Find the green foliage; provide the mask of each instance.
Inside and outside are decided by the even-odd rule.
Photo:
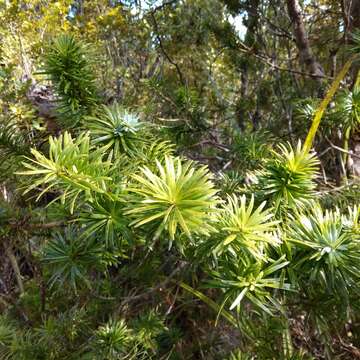
[[[337,119],[341,122],[340,125],[345,129],[357,129],[360,125],[360,88],[356,85],[351,91],[348,90],[344,90],[341,95],[337,99],[337,105],[335,114]]]
[[[277,3],[262,1],[204,0],[172,1],[146,6],[130,1],[30,1],[6,1],[0,7],[0,307],[0,358],[7,360],[207,359],[255,359],[264,360],[345,359],[357,356],[360,346],[360,268],[360,209],[356,173],[359,120],[358,33],[351,40],[335,2],[301,2],[299,19],[304,23],[314,64],[320,64],[325,76],[313,76],[309,62],[301,62],[303,49],[298,48],[296,28],[284,28],[293,14],[277,10]],[[345,48],[338,42],[343,37],[356,54],[349,58]],[[349,6],[349,28],[359,19]],[[244,22],[245,33],[236,31],[239,20]],[[311,127],[304,146],[299,142]],[[43,42],[60,33],[47,47]],[[43,79],[33,71],[42,69]]]
[[[273,220],[273,215],[270,209],[263,210],[266,204],[264,201],[258,208],[254,208],[254,199],[253,195],[248,203],[245,195],[241,196],[239,201],[235,195],[228,197],[227,201],[220,211],[220,218],[217,226],[218,230],[217,234],[212,235],[211,239],[205,241],[201,246],[200,254],[212,254],[217,257],[225,253],[232,255],[236,257],[250,254],[257,259],[262,259],[265,255],[265,249],[268,243],[274,246],[279,245],[279,241],[273,233],[275,231],[277,222]]]
[[[186,86],[182,86],[177,89],[175,96],[175,100],[180,112],[185,112],[189,116],[192,121],[186,122],[186,125],[191,128],[195,127],[201,127],[205,126],[201,122],[201,99],[196,89],[192,89]]]
[[[249,344],[250,348],[252,349],[250,358],[255,358],[252,354],[256,354],[256,357],[260,359],[267,359],[267,358],[283,360],[313,360],[314,358],[309,355],[307,351],[303,348],[299,350],[292,344],[288,319],[280,316],[270,316],[266,313],[259,313],[253,310],[248,316],[239,318],[239,325],[245,337],[243,341]],[[233,355],[242,356],[246,356],[247,353],[239,351]]]
[[[33,347],[40,349],[47,349],[48,353],[42,355],[46,358],[53,359],[59,359],[69,354],[64,354],[64,348],[69,349],[74,355],[78,353],[78,350],[75,345],[80,338],[86,333],[87,321],[85,317],[86,313],[84,309],[74,307],[65,311],[57,316],[51,315],[48,316],[40,327],[36,329],[35,336],[33,340]]]
[[[218,176],[217,183],[220,185],[222,193],[227,194],[225,195],[230,195],[234,194],[239,191],[244,181],[244,178],[239,172],[235,171],[229,171],[231,172],[221,173]]]
[[[167,140],[155,139],[151,139],[150,143],[145,142],[141,148],[137,150],[136,158],[140,164],[146,164],[150,167],[155,167],[156,160],[163,162],[166,156],[173,156],[174,152],[174,144]]]
[[[224,207],[219,226],[221,230],[226,236],[222,245],[226,247],[230,245],[231,252],[238,253],[242,250],[249,251],[254,257],[261,257],[261,248],[264,243],[268,243],[275,245],[278,243],[275,237],[271,234],[275,229],[276,221],[268,221],[274,217],[270,209],[263,210],[266,204],[264,201],[258,208],[254,209],[254,198],[253,196],[247,206],[246,196],[244,194],[240,199],[240,204],[236,196],[228,197],[228,202]]]
[[[95,333],[95,336],[93,341],[94,351],[96,358],[101,359],[105,358],[110,360],[124,358],[135,358],[132,356],[128,357],[131,346],[132,334],[123,320],[114,320],[110,319],[105,325],[99,327]]]
[[[270,147],[272,140],[270,134],[266,132],[262,131],[259,131],[248,134],[242,134],[236,133],[233,137],[233,142],[231,146],[231,154],[238,170],[243,171],[244,169],[249,170],[253,170],[259,167],[259,166],[265,159],[269,158],[271,154]]]
[[[295,208],[305,206],[314,195],[314,190],[316,186],[314,181],[317,176],[317,168],[319,163],[314,154],[309,153],[302,149],[300,141],[294,150],[291,146],[279,145],[279,152],[274,152],[274,159],[269,160],[265,167],[264,173],[259,176],[259,182],[263,189],[264,197],[269,199],[277,211],[280,208]]]
[[[353,33],[351,35],[352,40],[352,44],[350,50],[355,53],[359,53],[360,51],[360,31],[358,29],[354,29]]]
[[[292,263],[294,275],[306,284],[308,290],[315,292],[324,291],[333,295],[337,294],[342,300],[348,302],[349,298],[349,292],[354,291],[358,291],[358,280],[360,276],[359,262],[360,238],[354,229],[358,227],[358,209],[351,210],[351,217],[340,214],[339,210],[331,211],[323,211],[317,204],[312,210],[307,213],[297,215],[293,222],[289,223],[289,231],[288,240],[295,245]]]
[[[84,115],[89,114],[93,108],[98,102],[97,91],[93,74],[92,56],[88,45],[78,40],[72,35],[65,34],[60,36],[54,40],[47,50],[42,74],[47,75],[49,80],[53,83],[58,100],[58,110],[60,118],[64,121],[67,126],[74,126],[82,119]]]
[[[283,290],[296,290],[311,297],[321,288],[327,294],[335,294],[349,302],[357,288],[357,280],[360,275],[352,263],[358,261],[359,207],[352,208],[347,217],[338,211],[323,213],[321,208],[308,215],[303,206],[309,203],[314,191],[317,161],[313,155],[304,153],[300,145],[294,150],[290,147],[281,146],[266,163],[255,190],[262,184],[264,188],[247,200],[246,194],[239,197],[235,193],[241,191],[240,180],[225,202],[220,204],[208,168],[179,158],[165,155],[163,164],[155,158],[156,171],[144,166],[139,174],[127,175],[131,165],[125,165],[123,181],[116,184],[113,177],[121,179],[113,170],[121,158],[103,162],[104,148],[91,143],[89,133],[82,133],[74,140],[67,132],[57,138],[49,138],[49,158],[32,149],[35,160],[29,159],[24,165],[28,170],[21,173],[37,179],[27,188],[27,192],[46,185],[39,197],[51,190],[69,207],[81,228],[72,227],[57,233],[42,248],[42,261],[46,266],[51,286],[57,284],[56,289],[72,288],[76,292],[92,289],[93,274],[106,274],[109,268],[117,266],[119,257],[127,258],[126,252],[136,243],[135,238],[145,235],[136,228],[141,227],[147,237],[157,238],[162,235],[169,236],[169,248],[173,242],[183,251],[184,235],[191,240],[184,255],[194,249],[210,278],[206,286],[222,290],[222,304],[218,304],[205,295],[184,284],[184,288],[207,303],[232,324],[243,328],[232,315],[224,311],[224,305],[244,315],[251,307],[256,313],[272,316],[279,312],[285,315]],[[129,331],[124,322],[110,322],[97,330],[89,354],[95,354],[96,347],[99,356],[110,358],[152,356],[160,351],[156,338],[167,331],[158,318],[149,315],[136,323],[137,335]],[[292,209],[293,217],[291,222],[284,221],[284,214],[276,221],[273,209],[264,202],[256,204],[257,197],[267,197],[276,209]],[[137,161],[146,163],[145,151],[131,154]],[[73,210],[81,198],[81,207]]]
[[[29,136],[19,129],[15,122],[11,120],[7,121],[6,122],[3,118],[0,122],[0,161],[3,164],[2,169],[3,172],[0,176],[0,178],[4,179],[9,176],[13,174],[14,171],[16,171],[20,164],[23,155],[27,155],[30,153]]]
[[[145,139],[146,134],[143,130],[139,136],[140,129],[145,126],[139,121],[138,115],[129,112],[116,103],[111,106],[103,106],[97,117],[87,117],[87,127],[90,129],[94,144],[102,144],[102,151],[111,151],[114,157],[117,158],[121,153],[125,153],[129,155],[134,154]]]
[[[15,326],[16,324],[11,322],[6,316],[0,318],[0,358],[6,360],[22,360],[41,359],[45,359],[43,350],[34,343],[38,341],[37,340],[34,334],[27,331],[22,332]]]
[[[11,358],[11,346],[13,341],[14,341],[16,334],[14,328],[9,325],[3,318],[0,318],[0,358],[6,360]]]
[[[132,325],[136,338],[139,348],[139,352],[142,348],[142,352],[148,355],[149,357],[157,353],[159,349],[158,341],[168,330],[165,325],[163,320],[155,311],[151,310],[150,312],[141,315],[136,319],[135,319]]]
[[[279,270],[287,266],[289,262],[284,260],[284,257],[281,258],[268,264],[261,261],[254,262],[250,257],[245,256],[237,261],[221,263],[216,271],[210,272],[214,279],[209,281],[209,286],[217,288],[224,289],[224,299],[223,304],[231,302],[230,310],[236,308],[240,309],[241,303],[244,298],[248,300],[254,305],[260,309],[271,315],[276,311],[281,311],[281,305],[271,293],[273,289],[290,290],[290,284],[284,282],[283,278],[277,274]]]
[[[239,350],[231,353],[227,359],[228,360],[252,360],[253,358],[253,356],[245,354]]]
[[[139,195],[138,200],[132,204],[132,208],[126,213],[132,215],[137,218],[131,223],[136,227],[149,223],[155,222],[157,228],[155,237],[159,236],[164,229],[170,236],[169,247],[171,245],[176,233],[179,228],[190,238],[192,233],[208,235],[213,229],[210,218],[216,204],[215,190],[208,171],[206,167],[195,167],[192,161],[183,162],[180,158],[165,157],[165,164],[163,165],[157,161],[158,174],[154,173],[145,166],[142,170],[142,175],[132,175],[137,185],[129,189],[132,192]]]
[[[119,248],[123,240],[131,241],[132,235],[128,226],[129,224],[129,219],[124,215],[125,209],[125,205],[124,201],[111,200],[105,196],[96,196],[91,203],[89,201],[84,207],[84,209],[80,215],[79,222],[85,227],[82,236],[85,238],[89,237],[95,234],[103,241],[104,241],[107,248]]]
[[[49,157],[45,156],[37,150],[33,148],[31,151],[35,159],[27,158],[28,162],[22,163],[27,170],[18,173],[22,175],[29,175],[34,177],[34,181],[26,189],[24,193],[27,193],[42,186],[46,186],[37,197],[38,200],[47,192],[53,189],[62,191],[58,197],[63,203],[69,198],[71,212],[74,210],[75,204],[81,194],[86,199],[91,199],[91,193],[97,193],[112,197],[107,191],[110,179],[109,175],[112,166],[111,162],[103,161],[103,155],[98,151],[91,151],[90,138],[89,133],[83,133],[74,140],[70,134],[66,132],[57,138],[49,137]]]
[[[8,121],[8,123],[0,122],[0,155],[3,162],[7,157],[14,156],[19,156],[23,155],[28,154],[29,149],[29,145],[23,133],[17,128],[16,124],[12,121]]]
[[[315,115],[316,109],[319,104],[317,103],[319,102],[314,99],[304,99],[306,100],[299,101],[296,105],[296,118],[300,120],[302,126],[304,122],[307,123],[311,123],[311,121]]]
[[[52,285],[57,282],[62,286],[68,284],[75,289],[84,285],[90,288],[91,284],[89,277],[90,270],[96,268],[100,270],[105,270],[107,265],[105,261],[105,252],[103,247],[95,242],[93,238],[88,238],[86,242],[74,229],[68,228],[64,235],[58,232],[54,234],[52,239],[44,246],[43,252],[42,261],[51,268],[51,273],[50,284]]]
[[[315,115],[316,111],[319,106],[320,100],[317,98],[307,98],[303,99],[300,99],[295,103],[293,125],[296,132],[300,133],[304,131],[304,126],[309,127]],[[321,136],[325,135],[329,135],[329,131],[332,127],[334,122],[330,114],[326,113],[323,118],[321,123],[321,127],[318,135]]]

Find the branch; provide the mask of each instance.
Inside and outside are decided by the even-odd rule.
[[[56,221],[45,223],[26,223],[26,221],[11,221],[10,219],[9,224],[10,228],[14,228],[29,229],[48,229],[65,225],[65,221]]]
[[[167,6],[174,4],[179,0],[170,0],[172,1],[165,2],[162,4],[156,7],[149,12],[154,13],[161,10]]]
[[[345,153],[351,156],[352,157],[360,159],[360,155],[355,154],[352,152],[344,149],[338,146],[337,146],[330,141],[327,137],[325,137],[327,141],[330,145],[330,147],[322,152],[321,155],[321,156],[325,154],[328,150],[332,148],[344,153]]]
[[[63,221],[52,221],[54,222],[44,223],[32,223],[28,224],[29,228],[36,229],[47,229],[61,226],[65,225],[65,222]]]
[[[193,147],[207,145],[211,145],[217,148],[226,152],[229,152],[230,150],[231,149],[227,146],[223,144],[221,144],[215,141],[209,140],[204,140],[190,146],[188,147]]]
[[[332,79],[334,78],[329,76],[323,75],[315,75],[311,73],[282,67],[273,63],[271,59],[268,58],[261,54],[257,54],[250,48],[245,45],[245,44],[241,43],[242,48],[244,49],[239,49],[240,51],[252,56],[253,56],[265,64],[269,66],[274,69],[281,71],[297,74],[313,78],[319,77],[320,78],[328,79]]]
[[[321,195],[330,193],[335,192],[339,192],[346,188],[348,188],[356,184],[356,182],[354,181],[348,183],[338,187],[334,187],[330,189],[322,190],[315,193],[315,195]]]
[[[324,72],[320,64],[315,57],[311,50],[308,35],[306,31],[301,12],[300,6],[298,0],[287,0],[286,2],[289,16],[291,20],[293,26],[293,30],[297,47],[299,52],[300,57],[303,62],[307,67],[315,78],[319,81],[323,78]]]
[[[175,67],[179,77],[179,79],[182,85],[186,85],[185,84],[182,73],[177,63],[173,61],[165,50],[161,38],[159,34],[158,25],[156,21],[156,19],[154,15],[154,11],[150,12],[150,14],[151,17],[153,22],[155,35],[159,43],[160,48],[163,54],[170,64],[174,66]]]
[[[12,250],[10,245],[6,246],[5,244],[5,252],[10,261],[12,267],[17,281],[20,292],[20,294],[23,294],[24,292],[24,287],[21,274],[20,269],[17,262],[16,258]]]
[[[177,274],[184,268],[187,263],[185,262],[181,262],[179,266],[173,270],[171,274],[163,281],[156,286],[151,288],[140,294],[126,297],[121,303],[119,307],[120,308],[121,308],[128,303],[132,301],[141,299],[156,291],[160,290],[166,286],[175,276]]]
[[[237,44],[239,48],[239,52],[240,51],[254,57],[272,68],[277,70],[296,74],[312,78],[319,79],[333,79],[333,77],[328,76],[324,74],[324,72],[317,71],[315,72],[307,72],[295,70],[279,66],[273,63],[272,59],[271,59],[263,54],[259,53],[256,53],[253,48],[248,46],[242,41],[237,37]],[[274,24],[270,24],[273,25],[274,27]]]
[[[10,307],[10,303],[9,303],[4,299],[2,294],[0,294],[0,304],[2,304],[5,309]]]

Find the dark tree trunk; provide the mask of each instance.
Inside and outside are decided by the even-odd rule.
[[[243,58],[239,67],[241,74],[241,80],[240,95],[239,99],[237,103],[237,107],[236,111],[238,124],[241,130],[245,130],[245,119],[249,117],[247,109],[247,97],[248,93],[249,73],[249,58]],[[247,47],[252,48],[255,46],[256,41],[255,37],[256,31],[258,24],[259,18],[258,9],[260,1],[258,0],[249,1],[248,14],[246,23],[247,29],[246,34],[244,39],[244,43]]]
[[[311,74],[321,83],[324,75],[324,71],[319,63],[316,59],[311,50],[309,41],[307,33],[304,24],[298,0],[287,0],[287,7],[289,16],[292,22],[294,35],[297,47],[299,52],[300,58]]]
[[[349,31],[351,32],[355,29],[359,29],[360,27],[360,0],[352,0],[350,3],[350,14]]]
[[[350,155],[348,159],[349,171],[354,176],[360,177],[360,130],[358,126],[356,129],[352,129],[352,133],[350,138],[349,145],[350,152],[353,156]],[[347,21],[347,32],[351,34],[352,32],[360,30],[360,0],[351,0],[345,1],[348,10],[346,14],[348,18]],[[352,69],[352,87],[355,85],[360,69],[358,62],[354,62]],[[349,41],[351,42],[351,37]]]

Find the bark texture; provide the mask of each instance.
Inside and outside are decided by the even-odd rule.
[[[293,32],[301,60],[307,68],[310,73],[320,81],[323,76],[324,76],[324,72],[320,64],[316,59],[311,50],[307,32],[306,31],[301,13],[301,9],[297,0],[287,0],[287,7],[289,16],[292,22],[293,28]]]
[[[360,177],[360,128],[358,127],[355,129],[353,129],[350,140],[350,152],[354,155],[349,157],[351,166],[349,170],[353,176]],[[348,0],[347,8],[349,9],[348,16],[348,31],[350,34],[355,31],[360,31],[360,0]],[[353,67],[352,71],[353,81],[352,80],[353,86],[356,82],[356,80],[360,70],[359,64],[356,62]]]
[[[246,126],[245,121],[249,116],[247,112],[247,99],[248,95],[249,73],[249,64],[250,60],[244,57],[240,65],[241,79],[240,96],[236,108],[236,112],[238,124],[241,130],[244,130]],[[256,40],[256,32],[258,24],[260,17],[258,13],[258,9],[260,1],[258,0],[249,1],[248,15],[246,23],[247,30],[244,39],[244,43],[247,47],[252,48],[255,46]]]

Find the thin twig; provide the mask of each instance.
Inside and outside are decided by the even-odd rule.
[[[360,159],[360,155],[355,154],[352,152],[344,149],[334,144],[326,137],[325,137],[327,141],[330,145],[330,147],[339,151],[347,154],[351,156],[352,157]],[[322,155],[324,153],[323,151]]]
[[[163,45],[161,38],[159,34],[158,25],[155,17],[154,12],[150,12],[150,16],[151,16],[154,28],[155,35],[157,40],[158,40],[160,48],[163,54],[170,64],[174,66],[175,67],[179,77],[179,79],[182,85],[186,85],[185,84],[182,73],[177,63],[173,61],[166,51]]]
[[[65,225],[65,221],[56,221],[45,223],[29,223],[16,221],[12,221],[10,220],[8,225],[12,228],[31,229],[50,229],[55,227],[59,227]]]
[[[179,266],[173,270],[171,274],[163,281],[156,286],[151,288],[140,294],[126,297],[121,303],[119,308],[123,307],[123,306],[132,301],[141,299],[156,291],[160,290],[166,286],[175,276],[177,274],[184,268],[187,263],[185,262],[181,262]]]
[[[161,10],[167,6],[174,4],[179,0],[170,0],[172,1],[165,2],[162,4],[154,8],[149,12],[154,13]]]
[[[330,193],[334,192],[338,192],[346,188],[350,187],[356,183],[357,182],[353,181],[351,182],[350,182],[341,186],[316,192],[315,195],[321,195]]]
[[[5,244],[5,252],[10,261],[12,267],[17,281],[20,293],[21,294],[25,293],[24,292],[24,287],[20,270],[19,266],[17,262],[16,257],[13,252],[10,245],[6,246]]]
[[[240,45],[244,47],[244,48],[238,50],[249,55],[253,56],[265,64],[269,66],[274,69],[285,72],[293,73],[296,74],[313,78],[320,78],[333,79],[333,77],[327,76],[325,75],[319,76],[306,72],[282,67],[273,63],[271,60],[260,54],[256,54],[252,49],[243,44]]]
[[[204,140],[202,141],[197,143],[190,146],[188,147],[195,147],[205,145],[211,145],[222,150],[226,152],[229,152],[230,150],[228,146],[221,144],[211,140]]]

